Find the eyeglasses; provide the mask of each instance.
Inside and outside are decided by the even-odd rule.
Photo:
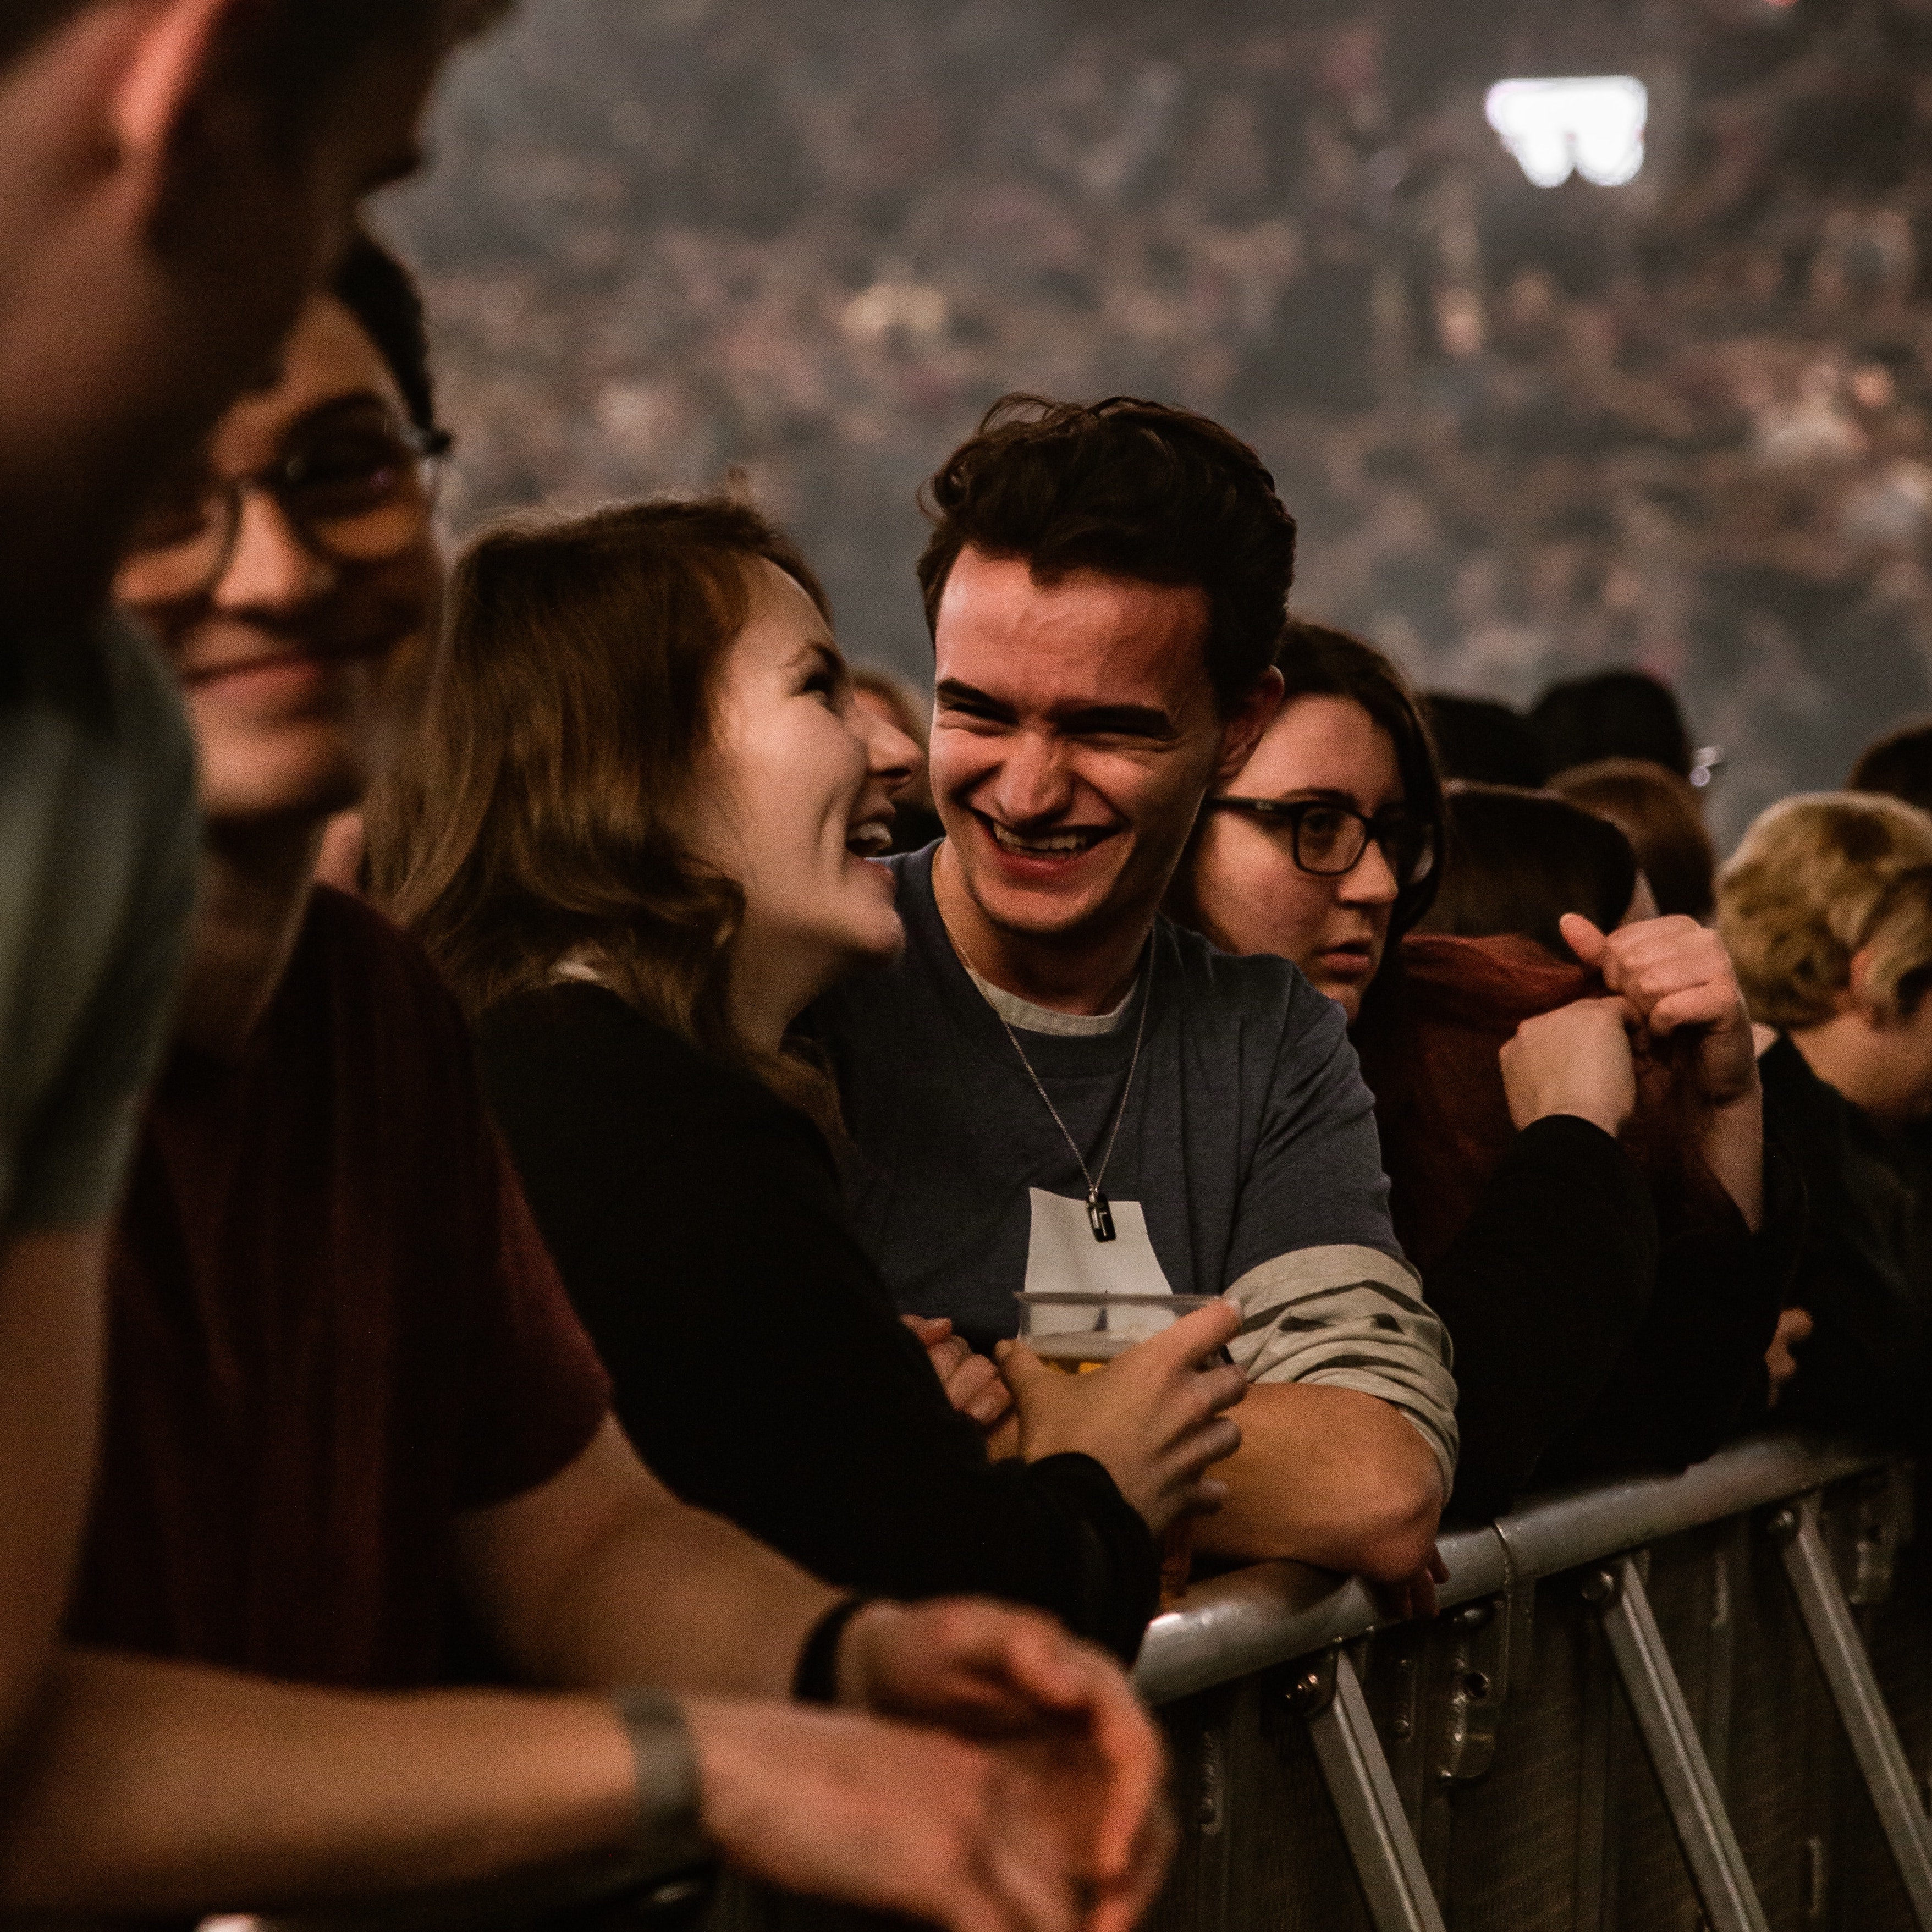
[[[350,564],[374,563],[400,556],[424,539],[431,526],[441,459],[452,446],[449,434],[399,422],[389,411],[374,403],[354,405],[306,426],[297,442],[274,464],[248,476],[224,479],[190,476],[152,499],[128,538],[115,586],[118,599],[135,605],[166,604],[206,595],[219,583],[233,560],[246,494],[256,490],[272,496],[304,544],[317,555]]]
[[[1433,826],[1397,807],[1370,817],[1348,807],[1324,800],[1282,801],[1264,799],[1224,796],[1208,800],[1208,808],[1234,812],[1288,833],[1294,861],[1299,868],[1314,876],[1340,878],[1358,866],[1372,840],[1379,849],[1400,886],[1412,886],[1429,876],[1436,861],[1436,841]]]

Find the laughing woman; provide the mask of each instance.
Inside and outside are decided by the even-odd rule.
[[[476,1020],[485,1082],[544,1233],[617,1387],[616,1411],[644,1458],[686,1499],[721,1512],[834,1582],[908,1598],[972,1591],[1034,1604],[1130,1656],[1155,1598],[1152,1533],[1215,1496],[1202,1474],[1239,1436],[1219,1412],[1240,1396],[1237,1371],[1198,1369],[1234,1325],[1230,1310],[1201,1310],[1140,1350],[1136,1381],[1112,1401],[1094,1378],[1051,1378],[1020,1406],[1018,1460],[989,1462],[982,1428],[1008,1400],[990,1368],[938,1330],[910,1334],[847,1226],[831,1145],[838,1137],[830,1084],[787,1044],[796,1014],[843,974],[903,944],[890,874],[868,861],[890,847],[893,795],[909,776],[916,748],[857,704],[815,580],[790,542],[741,503],[716,500],[622,506],[577,521],[497,531],[474,543],[454,575],[449,647],[430,695],[406,791],[435,804],[374,835],[377,887],[430,948]]]

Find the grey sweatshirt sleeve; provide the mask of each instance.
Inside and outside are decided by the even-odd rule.
[[[1384,1400],[1400,1411],[1424,1437],[1438,1462],[1446,1496],[1453,1484],[1457,1446],[1451,1347],[1443,1324],[1422,1300],[1419,1279],[1408,1264],[1376,1248],[1337,1244],[1283,1253],[1248,1270],[1226,1292],[1243,1311],[1243,1325],[1229,1352],[1252,1382],[1312,1382],[1354,1389]]]

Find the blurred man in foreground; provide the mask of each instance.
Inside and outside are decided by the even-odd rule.
[[[343,245],[357,200],[415,164],[417,121],[436,67],[465,20],[442,0],[7,0],[0,7],[0,1462],[9,1478],[0,1529],[0,1748],[10,1744],[44,1666],[86,1499],[98,1396],[104,1244],[136,1108],[163,1023],[194,884],[191,755],[172,692],[142,645],[103,615],[114,553],[135,504],[258,371],[309,288]]]

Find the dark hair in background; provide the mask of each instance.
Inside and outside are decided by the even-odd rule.
[[[1649,760],[1611,758],[1573,768],[1550,781],[1551,790],[1618,827],[1628,839],[1655,898],[1660,914],[1682,914],[1702,922],[1711,919],[1715,909],[1715,855],[1694,791],[1688,781]]]
[[[1847,782],[1847,790],[1898,797],[1924,810],[1932,811],[1932,720],[1922,719],[1900,728],[1873,742],[1861,754]]]
[[[619,505],[566,521],[522,521],[483,532],[459,556],[449,592],[448,638],[410,754],[408,795],[382,830],[371,826],[371,878],[384,908],[422,939],[472,1016],[511,993],[545,986],[560,960],[580,956],[632,1004],[703,1050],[746,1069],[824,1123],[835,1115],[823,1078],[799,1060],[754,1053],[731,1023],[725,982],[744,908],[740,886],[691,855],[676,825],[710,730],[719,667],[753,608],[752,562],[763,557],[788,573],[825,612],[823,590],[791,541],[747,504],[714,498]]]
[[[1446,836],[1444,795],[1437,758],[1420,700],[1400,668],[1372,645],[1352,634],[1316,623],[1290,620],[1278,663],[1286,684],[1283,710],[1301,697],[1335,696],[1356,702],[1389,737],[1394,748],[1406,809],[1432,826],[1439,855]],[[1401,886],[1391,914],[1389,943],[1391,948],[1427,914],[1440,887],[1440,863],[1420,880]]]
[[[1558,797],[1510,787],[1452,786],[1448,800],[1450,835],[1440,891],[1422,930],[1469,938],[1520,933],[1532,938],[1561,960],[1573,957],[1561,935],[1559,921],[1564,913],[1580,913],[1607,932],[1624,917],[1636,887],[1639,868],[1629,842],[1616,826]]]
[[[1534,789],[1544,784],[1550,772],[1539,739],[1526,720],[1507,704],[1492,700],[1432,692],[1424,700],[1442,775],[1449,779]]]
[[[332,278],[328,291],[352,313],[382,355],[400,388],[414,425],[425,430],[436,428],[434,393],[424,304],[412,274],[397,257],[368,235],[358,232]]]
[[[1529,722],[1542,742],[1550,773],[1613,756],[1648,760],[1688,779],[1694,765],[1690,736],[1675,695],[1658,680],[1640,670],[1610,670],[1552,685],[1528,712]]]
[[[935,626],[946,580],[962,550],[969,546],[992,557],[1026,559],[1036,580],[1050,583],[1083,568],[1151,584],[1200,586],[1210,602],[1207,665],[1221,712],[1231,714],[1276,660],[1293,575],[1296,526],[1256,452],[1219,424],[1191,411],[1124,396],[1080,405],[1017,394],[1003,398],[924,487],[920,502],[934,526],[917,566],[929,628]]]

